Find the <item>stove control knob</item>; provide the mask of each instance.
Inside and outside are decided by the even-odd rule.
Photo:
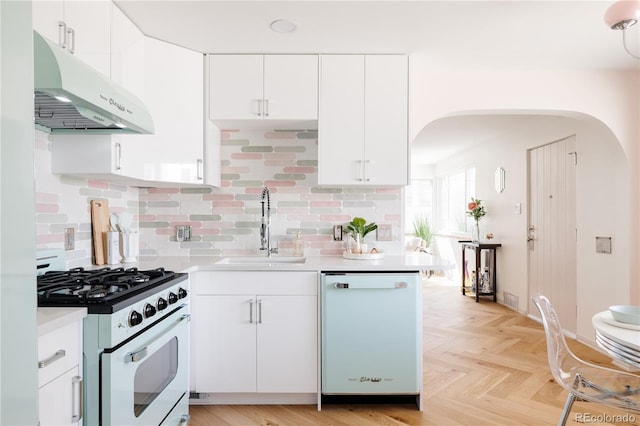
[[[173,304],[177,302],[178,301],[178,297],[175,293],[171,292],[168,295],[168,302],[169,304]]]
[[[167,308],[168,304],[167,300],[161,297],[160,297],[157,302],[156,305],[158,311],[161,311]]]
[[[178,293],[178,298],[181,299],[185,298],[187,295],[187,290],[183,289],[184,288],[179,288]]]
[[[147,303],[144,308],[144,314],[145,318],[148,318],[156,314],[156,308],[152,305],[148,303]]]
[[[132,327],[138,325],[142,323],[143,319],[142,315],[138,312],[134,310],[130,313],[128,323],[129,321],[129,326]]]

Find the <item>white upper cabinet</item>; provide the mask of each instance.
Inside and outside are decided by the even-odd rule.
[[[35,0],[33,4],[33,26],[40,34],[63,47],[71,53],[76,54],[81,60],[107,76],[110,76],[110,24],[112,4],[110,0],[86,0],[78,1],[68,0],[62,1],[50,0]]]
[[[152,38],[146,37],[144,41],[144,92],[140,96],[153,117],[155,133],[151,135],[123,135],[127,151],[137,160],[133,167],[137,168],[138,172],[124,170],[127,175],[141,173],[142,179],[153,182],[167,182],[189,184],[204,184],[204,115],[203,54]]]
[[[234,120],[317,120],[318,78],[318,55],[209,55],[210,65],[209,70],[210,86],[209,95],[210,117],[213,121]]]
[[[404,55],[320,55],[320,82],[318,136],[318,180],[320,185],[377,186],[399,186],[408,184],[408,58]]]

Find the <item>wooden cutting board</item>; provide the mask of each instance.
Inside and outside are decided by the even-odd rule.
[[[104,233],[110,230],[108,200],[91,200],[91,218],[93,242],[93,263],[96,265],[104,265],[106,262],[106,237]]]

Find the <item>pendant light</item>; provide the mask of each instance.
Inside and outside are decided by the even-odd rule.
[[[640,18],[640,0],[618,0],[607,9],[604,19],[606,24],[612,29],[617,30],[622,30],[623,40],[623,47],[628,54],[637,59],[640,59],[640,56],[631,52],[627,45],[627,29],[636,24]]]

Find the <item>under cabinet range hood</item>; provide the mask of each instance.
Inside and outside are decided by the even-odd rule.
[[[100,134],[119,133],[153,133],[154,129],[152,117],[144,105],[138,98],[74,56],[34,31],[34,82],[35,124],[46,129],[52,133],[96,133]]]

